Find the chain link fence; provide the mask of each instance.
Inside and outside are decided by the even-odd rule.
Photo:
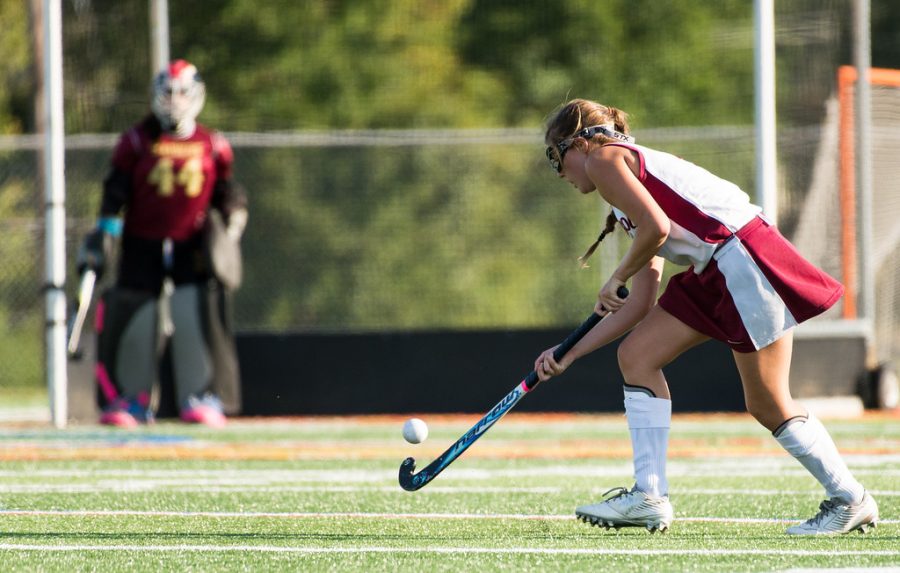
[[[328,97],[326,75],[311,87],[304,70],[322,68],[328,59],[314,45],[320,31],[309,32],[307,57],[272,78],[254,77],[253,62],[240,59],[217,76],[217,45],[178,27],[188,10],[216,12],[205,4],[171,3],[173,54],[195,60],[207,79],[209,98],[200,120],[226,133],[236,150],[236,178],[249,189],[251,216],[244,243],[245,283],[234,300],[237,331],[362,331],[435,329],[522,328],[577,323],[592,306],[598,288],[626,244],[617,232],[606,243],[589,270],[579,269],[576,259],[598,233],[607,209],[596,197],[582,198],[546,167],[539,121],[509,129],[480,124],[468,116],[462,129],[417,129],[388,123],[369,130],[298,129],[279,125],[277,110],[290,110],[295,86],[304,85],[303,107]],[[95,224],[101,185],[117,135],[147,112],[148,44],[133,41],[149,28],[145,2],[130,0],[119,3],[65,2],[66,154],[68,293],[74,298],[77,285],[73,260],[83,236]],[[848,61],[849,2],[802,0],[776,5],[778,85],[780,227],[791,237],[814,178],[813,167],[824,133],[827,100],[834,95],[836,67]],[[688,77],[692,66],[714,59],[744,62],[741,82],[723,75],[720,90],[695,101],[696,108],[744,110],[742,123],[711,113],[699,125],[671,125],[669,79],[641,75],[644,64],[662,56],[637,44],[616,46],[629,60],[619,64],[633,93],[653,92],[656,108],[639,109],[632,126],[639,142],[675,153],[730,179],[754,196],[755,144],[752,125],[752,20],[749,6],[743,18],[716,26],[711,37],[698,39],[697,62],[672,62],[672,77]],[[0,232],[0,387],[43,384],[43,226],[41,140],[37,135],[0,136]],[[554,103],[583,95],[630,109],[628,98],[608,88],[613,74],[606,59],[610,50],[586,51],[584,66],[596,66],[595,78],[569,81],[556,77]],[[471,54],[479,44],[470,38],[466,54],[501,74],[529,55],[513,50],[481,58]],[[245,89],[249,80],[263,102],[259,110],[227,108],[232,92]],[[284,19],[298,18],[315,3],[281,4]],[[414,39],[402,57],[429,49],[428,36]],[[472,18],[491,5],[473,1],[464,23],[478,28]],[[390,77],[420,73],[400,58]],[[425,99],[410,104],[440,111],[447,102]],[[484,69],[474,87],[487,89],[492,71]],[[394,24],[399,31],[415,24],[412,14]],[[215,18],[232,24],[240,15],[222,13]],[[264,132],[239,131],[248,123],[263,127]],[[458,63],[438,61],[434,73]],[[346,21],[334,34],[353,32]],[[590,10],[591,3],[573,3],[578,10]],[[387,105],[372,95],[371,106]],[[377,97],[400,97],[388,90]]]

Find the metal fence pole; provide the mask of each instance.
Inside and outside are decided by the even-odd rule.
[[[65,187],[64,170],[65,152],[64,139],[62,71],[62,13],[60,0],[45,0],[43,9],[44,29],[44,80],[46,96],[44,100],[45,188],[45,236],[46,325],[45,329],[47,377],[52,422],[58,428],[66,427],[67,420],[67,383],[65,265]]]

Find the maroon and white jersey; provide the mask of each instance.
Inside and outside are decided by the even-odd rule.
[[[216,180],[231,178],[233,151],[224,136],[199,125],[192,136],[181,140],[164,131],[155,141],[141,123],[121,135],[111,160],[114,168],[131,175],[131,192],[125,213],[124,233],[138,238],[154,240],[170,238],[176,241],[186,241],[202,229]]]
[[[669,154],[633,144],[612,143],[636,151],[640,160],[639,179],[670,219],[670,233],[658,253],[667,260],[694,268],[672,276],[657,303],[673,316],[703,334],[726,343],[737,352],[752,352],[768,346],[798,324],[825,311],[840,298],[844,288],[837,281],[812,265],[761,215],[761,208],[751,203],[748,196],[735,185],[689,162]],[[628,234],[634,238],[636,228],[624,213],[614,208],[615,215]]]
[[[670,219],[670,234],[657,254],[678,265],[693,265],[695,273],[700,274],[709,262],[717,247],[762,212],[761,208],[751,203],[748,196],[737,185],[725,180],[690,162],[667,153],[634,144],[610,143],[637,152],[640,166],[638,178]],[[634,227],[624,213],[614,208],[617,219],[630,236],[634,236]]]

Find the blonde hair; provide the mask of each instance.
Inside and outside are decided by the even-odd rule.
[[[630,130],[627,120],[627,115],[624,111],[589,100],[581,99],[574,99],[563,105],[556,113],[555,112],[547,123],[545,134],[545,144],[554,145],[573,136],[579,131],[587,127],[599,125],[613,125],[615,130],[621,133],[628,134]],[[602,143],[614,140],[598,134]]]
[[[551,118],[547,123],[545,134],[545,144],[552,146],[572,137],[584,128],[599,125],[612,125],[616,131],[626,134],[630,132],[626,113],[614,107],[606,106],[590,100],[582,99],[573,99],[562,106]],[[584,269],[588,266],[586,261],[594,252],[606,235],[615,230],[617,220],[615,214],[611,211],[605,221],[604,227],[597,238],[578,260]],[[601,134],[597,134],[599,144],[607,143],[614,140]]]

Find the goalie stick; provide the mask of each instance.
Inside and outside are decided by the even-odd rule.
[[[456,459],[519,402],[526,394],[534,389],[540,382],[536,371],[532,370],[523,380],[447,450],[419,472],[414,474],[416,463],[413,457],[405,458],[399,469],[399,483],[405,491],[415,491],[425,486]],[[553,357],[558,361],[602,319],[600,315],[593,313],[554,350]],[[623,285],[616,293],[621,298],[626,298],[629,292]]]
[[[77,311],[72,317],[70,321],[67,348],[69,357],[76,359],[80,358],[80,337],[89,308],[91,303],[96,282],[96,272],[87,268],[84,272],[81,277],[77,302]]]

